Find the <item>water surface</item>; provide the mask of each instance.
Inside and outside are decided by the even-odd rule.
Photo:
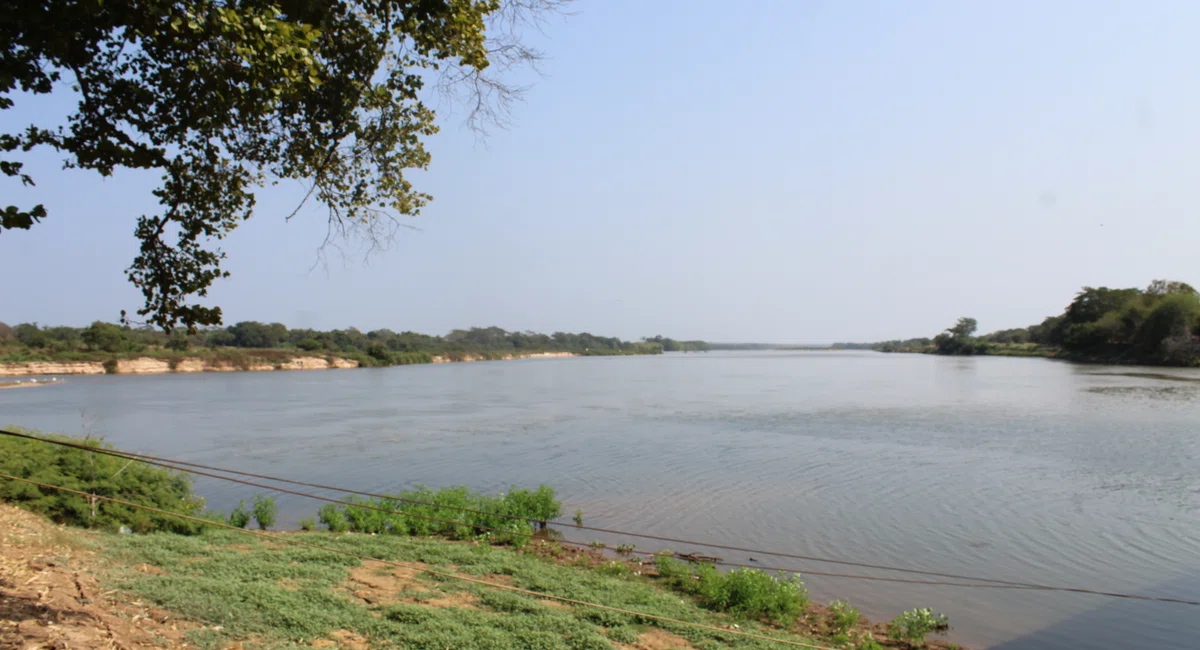
[[[462,484],[489,491],[547,483],[560,491],[569,513],[581,507],[589,524],[805,554],[1009,579],[1200,599],[1200,375],[1197,371],[1076,365],[1042,359],[956,358],[852,352],[731,352],[650,357],[541,359],[335,371],[80,377],[46,388],[0,391],[0,421],[44,430],[100,433],[120,448],[375,491]],[[805,580],[817,599],[848,598],[872,617],[888,617],[910,607],[929,606],[949,614],[958,642],[1015,650],[1116,647],[1195,648],[1200,637],[1200,609],[1179,605],[1122,601],[1078,594],[904,585],[810,576]],[[201,480],[197,488],[222,510],[251,495],[250,488]],[[279,502],[288,519],[311,514],[319,505],[288,497]],[[862,570],[755,556],[776,565],[850,573]],[[639,549],[659,550],[663,543],[637,541]],[[748,561],[746,556],[717,551],[727,560]],[[567,535],[588,542],[600,536],[572,533]]]

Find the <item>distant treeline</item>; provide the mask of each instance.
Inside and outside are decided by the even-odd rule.
[[[659,354],[665,351],[708,350],[704,341],[678,341],[660,336],[633,342],[583,333],[556,332],[550,335],[532,332],[512,332],[496,327],[455,330],[444,336],[433,336],[409,331],[398,333],[386,328],[363,333],[355,328],[331,330],[291,329],[282,324],[245,321],[223,328],[202,329],[190,335],[180,330],[168,334],[152,328],[136,328],[97,321],[85,328],[59,326],[44,327],[34,323],[23,323],[12,327],[0,322],[0,361],[79,360],[136,355],[154,351],[193,354],[222,349],[293,351],[297,354],[335,356],[356,360],[367,366],[431,362],[435,356],[451,359],[476,358],[490,359],[513,355],[554,352],[601,356],[640,354]]]
[[[1182,282],[1156,280],[1145,289],[1131,288],[1084,287],[1059,316],[1051,316],[1030,327],[1001,330],[976,337],[977,323],[973,318],[960,318],[956,324],[934,337],[861,344],[834,344],[844,349],[870,349],[888,352],[924,352],[952,355],[1055,356],[1074,360],[1155,365],[1200,366],[1200,294],[1191,286]]]

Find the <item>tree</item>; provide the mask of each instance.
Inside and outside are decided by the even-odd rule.
[[[950,335],[957,339],[966,339],[971,337],[977,329],[977,322],[975,318],[962,317],[957,320],[956,325],[946,330]]]
[[[19,342],[31,348],[41,348],[46,346],[47,342],[45,334],[41,328],[35,323],[20,323],[13,330],[13,337]]]
[[[285,179],[307,183],[308,193],[288,219],[311,199],[327,209],[330,240],[359,236],[374,247],[386,244],[398,225],[398,215],[416,216],[431,197],[415,189],[403,173],[428,167],[430,157],[422,141],[437,131],[433,112],[419,97],[429,79],[445,92],[464,91],[470,125],[500,121],[520,90],[505,85],[498,74],[519,64],[535,64],[540,55],[519,41],[519,26],[562,7],[568,0],[243,0],[0,0],[0,111],[31,95],[70,94],[79,104],[63,125],[13,125],[0,131],[0,173],[29,186],[35,183],[16,156],[36,148],[50,148],[63,155],[65,166],[110,175],[122,167],[159,173],[158,213],[139,217],[135,234],[141,246],[126,275],[143,293],[144,303],[136,312],[166,330],[221,323],[221,309],[198,304],[214,281],[229,274],[220,267],[224,254],[215,244],[253,214],[256,188]],[[0,209],[0,230],[29,229],[49,215],[44,204]]]
[[[0,322],[0,342],[11,340],[14,338],[13,328],[5,323]]]
[[[81,339],[89,349],[113,353],[123,350],[127,344],[125,332],[122,328],[114,324],[95,321],[86,329],[82,332]]]

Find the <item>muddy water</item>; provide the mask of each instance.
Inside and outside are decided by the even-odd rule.
[[[0,422],[74,433],[86,426],[124,448],[380,491],[464,483],[487,491],[546,482],[560,490],[569,512],[581,507],[588,523],[876,563],[1019,580],[1200,599],[1200,372],[1076,365],[1037,359],[962,359],[866,353],[758,352],[669,355],[663,357],[550,359],[303,373],[79,377],[40,390],[0,391]],[[919,605],[948,612],[959,642],[1015,650],[1116,647],[1195,648],[1200,637],[1200,609],[1170,604],[1130,602],[1076,594],[887,584],[810,576],[806,581],[817,598],[846,597],[877,618]],[[198,487],[218,509],[251,495],[238,487],[201,482]],[[313,512],[317,506],[292,499],[280,503],[291,519]],[[775,560],[773,564],[837,571],[838,567]],[[642,541],[638,548],[656,550],[664,544]]]

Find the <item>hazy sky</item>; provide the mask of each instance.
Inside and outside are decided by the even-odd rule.
[[[540,43],[552,58],[510,127],[480,145],[455,114],[443,119],[443,132],[431,140],[432,168],[412,178],[436,199],[387,252],[311,270],[325,229],[320,211],[283,223],[300,192],[298,185],[263,197],[258,214],[223,243],[233,275],[210,291],[229,323],[249,319],[323,328],[352,326],[443,333],[453,328],[493,324],[510,329],[586,331],[629,338],[658,334],[722,341],[826,342],[933,335],[961,315],[975,316],[984,330],[1026,325],[1060,311],[1082,285],[1141,286],[1158,277],[1200,282],[1200,47],[1196,40],[1200,3],[1157,1],[852,2],[847,0],[758,2],[582,0],[574,17],[549,24]],[[52,216],[31,231],[0,234],[0,321],[81,325],[139,307],[141,297],[122,274],[138,250],[132,232],[137,215],[153,210],[153,178],[124,172],[105,181],[94,174],[60,172],[56,156],[43,153],[30,166],[39,185],[32,191],[3,180],[3,204],[45,202]],[[0,113],[6,128],[66,110],[61,97]]]

